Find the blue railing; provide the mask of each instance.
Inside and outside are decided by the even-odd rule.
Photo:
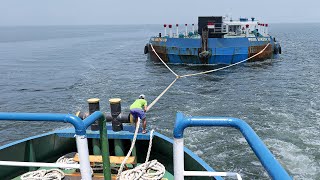
[[[76,137],[75,135],[76,140],[77,148],[81,161],[80,162],[80,172],[83,179],[92,180],[90,169],[89,153],[88,146],[88,142],[86,136],[86,130],[91,124],[97,120],[104,120],[104,115],[101,111],[96,111],[84,120],[83,121],[78,117],[74,115],[70,114],[64,114],[42,113],[4,113],[0,112],[0,121],[41,121],[60,122],[69,123],[73,125],[75,129]],[[104,174],[109,172],[111,168],[105,168],[105,162],[104,165]],[[102,152],[106,152],[103,148],[108,149],[108,145],[102,146]],[[12,162],[6,161],[3,165],[7,165]],[[108,152],[103,154],[103,160],[105,157]],[[20,164],[19,162],[14,162],[15,165]],[[37,165],[38,167],[42,167],[42,165]],[[106,139],[108,137],[101,137]],[[111,174],[110,171],[109,176]]]
[[[222,117],[186,117],[181,113],[177,113],[176,121],[174,129],[174,138],[180,139],[183,138],[183,133],[184,129],[188,127],[205,126],[211,126],[232,127],[238,129],[246,139],[251,148],[254,152],[268,173],[271,178],[277,180],[290,180],[292,179],[286,171],[276,159],[259,137],[254,131],[247,123],[242,120],[234,118]]]
[[[99,119],[104,117],[103,113],[99,111],[96,111],[84,120],[82,120],[78,117],[74,115],[70,114],[64,114],[44,113],[8,113],[0,112],[0,121],[5,121],[3,120],[10,121],[41,121],[60,122],[69,123],[73,125],[75,129],[75,133],[78,135],[85,135],[86,133],[86,129],[94,122]]]

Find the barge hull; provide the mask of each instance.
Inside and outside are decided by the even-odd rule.
[[[165,63],[174,64],[208,64],[212,65],[221,64],[227,65],[236,63],[244,60],[254,55],[264,49],[269,42],[271,44],[259,55],[249,60],[250,61],[259,61],[272,58],[274,57],[273,51],[274,47],[274,43],[272,42],[272,38],[266,38],[266,40],[252,41],[247,38],[209,38],[208,43],[208,50],[211,54],[206,58],[200,58],[199,55],[201,52],[201,39],[158,38],[151,38],[150,42],[153,46],[155,50],[160,57]],[[160,63],[161,62],[154,52],[153,52],[149,43],[148,47],[149,59],[156,63]]]

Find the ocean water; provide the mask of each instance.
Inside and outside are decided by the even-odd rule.
[[[280,162],[295,179],[320,179],[320,75],[319,55],[320,39],[318,32],[320,24],[271,24],[270,32],[281,43],[283,55],[277,59],[254,63],[248,63],[210,74],[180,79],[170,89],[147,114],[148,128],[153,128],[171,138],[176,112],[182,112],[186,115],[199,116],[228,116],[242,119],[249,123]],[[88,109],[86,99],[96,97],[101,99],[101,107],[103,111],[109,111],[108,98],[121,97],[123,111],[128,111],[128,107],[142,92],[150,103],[174,80],[175,76],[162,65],[150,63],[142,51],[150,36],[155,35],[162,31],[162,25],[133,25],[131,26],[61,26],[31,27],[0,27],[0,112],[38,112],[73,113],[79,110],[84,111]],[[240,173],[244,179],[269,179],[266,173],[245,140],[237,130],[225,128],[188,128],[185,134],[185,144],[217,171],[228,171]],[[0,122],[1,145],[15,140],[69,126],[63,123],[15,122]],[[169,66],[179,74],[193,73],[215,68],[213,67],[185,66]]]

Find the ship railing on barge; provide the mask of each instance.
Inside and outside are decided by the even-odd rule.
[[[266,36],[258,37],[253,34],[249,33],[251,34],[248,36],[245,35],[247,34],[241,34],[237,35],[233,32],[225,32],[223,29],[222,33],[226,33],[224,38],[238,38],[240,37],[247,38],[249,42],[269,42],[274,41],[270,35]],[[165,36],[164,37],[154,36],[150,38],[150,42],[166,42],[167,40],[167,38],[174,38],[191,39],[201,39],[201,36],[197,34],[193,34],[190,36],[186,36],[180,37],[175,34],[173,34],[173,37]],[[215,30],[215,33],[219,32],[220,34],[220,30]]]

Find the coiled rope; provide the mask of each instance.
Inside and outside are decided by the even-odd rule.
[[[150,138],[147,155],[146,158],[145,163],[142,164],[132,169],[124,171],[123,170],[125,164],[131,154],[135,144],[140,124],[140,118],[138,118],[138,119],[134,135],[130,149],[127,154],[120,167],[118,171],[117,178],[119,180],[136,180],[140,179],[145,180],[156,180],[160,179],[164,176],[165,172],[165,168],[161,163],[156,160],[153,160],[149,162],[150,155],[152,147],[152,143],[154,130],[152,129],[150,132]]]
[[[145,180],[157,180],[161,179],[164,175],[166,170],[165,169],[164,165],[159,162],[156,160],[149,161],[152,145],[153,134],[154,130],[151,130],[150,134],[150,138],[148,150],[146,158],[145,163],[142,164],[132,169],[122,172],[119,171],[118,175],[118,179],[121,180],[136,180],[140,179]],[[120,172],[120,177],[119,175]]]
[[[48,170],[42,169],[40,170],[34,171],[23,174],[20,178],[22,180],[61,180],[65,176],[64,172],[58,169],[52,169]]]
[[[69,164],[78,164],[78,162],[74,161],[74,158],[73,158],[76,153],[74,152],[72,153],[70,153],[60,157],[56,162],[56,163]],[[66,170],[72,169],[73,168],[60,168]]]
[[[147,110],[148,112],[154,104],[164,95],[177,80],[177,79],[187,77],[194,76],[198,75],[205,74],[222,70],[240,64],[249,60],[259,55],[265,51],[270,44],[269,42],[260,52],[259,52],[248,58],[233,64],[230,64],[230,65],[215,69],[201,72],[197,73],[188,74],[184,75],[179,75],[172,70],[162,59],[155,50],[152,44],[150,43],[152,50],[159,59],[167,68],[169,70],[176,76],[175,80],[155,99],[148,107]]]
[[[162,178],[164,176],[165,172],[165,167],[160,163],[156,160],[152,160],[152,161],[145,163],[142,164],[133,169],[122,172],[120,176],[120,180],[139,180],[137,179],[146,180],[158,180]]]

